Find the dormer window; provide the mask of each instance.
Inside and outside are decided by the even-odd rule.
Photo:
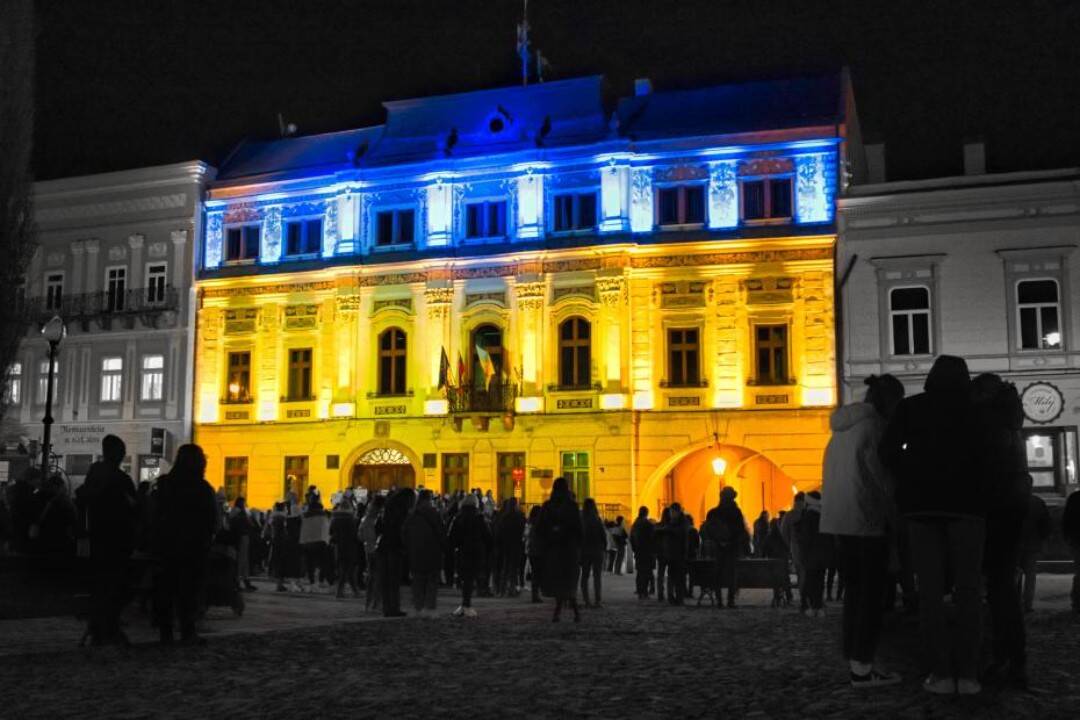
[[[376,246],[381,247],[400,245],[410,245],[414,242],[415,226],[415,209],[408,208],[379,211],[376,215]]]
[[[743,180],[740,184],[743,217],[745,221],[788,219],[792,218],[792,182],[790,177],[771,177],[762,179]]]
[[[698,184],[661,187],[657,193],[657,224],[661,226],[702,225],[705,220],[705,190],[704,185]]]
[[[322,245],[323,225],[321,218],[290,221],[285,223],[286,235],[285,256],[313,255],[320,253]]]
[[[597,222],[597,199],[595,192],[569,193],[554,195],[554,211],[553,224],[554,232],[578,232],[595,230]]]
[[[260,226],[255,224],[230,227],[226,229],[226,262],[238,263],[255,261],[259,258],[260,242]]]
[[[466,239],[498,238],[506,236],[506,201],[485,201],[466,204]]]

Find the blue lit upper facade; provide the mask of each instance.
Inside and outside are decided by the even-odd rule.
[[[241,145],[224,165],[206,203],[202,270],[207,276],[233,266],[277,267],[287,263],[400,261],[411,256],[466,255],[614,242],[659,242],[697,237],[714,238],[831,233],[844,150],[844,106],[850,91],[842,75],[716,87],[697,90],[640,94],[620,100],[612,111],[605,110],[600,77],[386,103],[386,125],[328,134]]]

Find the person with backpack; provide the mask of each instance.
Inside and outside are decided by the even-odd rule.
[[[715,588],[716,608],[724,607],[722,589],[727,586],[727,608],[735,608],[738,589],[737,564],[741,549],[748,538],[744,517],[736,502],[737,492],[732,486],[725,486],[721,491],[719,504],[708,512],[702,531],[714,554],[715,570]]]

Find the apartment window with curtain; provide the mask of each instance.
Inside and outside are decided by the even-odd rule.
[[[17,405],[21,403],[22,387],[22,364],[19,362],[13,362],[9,369],[5,390],[6,401],[11,405]]]
[[[159,401],[163,399],[164,372],[164,356],[159,354],[143,355],[141,363],[140,399],[144,401]]]
[[[123,359],[119,357],[107,357],[102,359],[101,366],[101,388],[100,399],[102,403],[116,403],[122,400],[122,387]]]
[[[228,354],[226,397],[226,402],[243,403],[251,401],[250,391],[251,387],[251,352],[244,351],[242,352],[232,352]]]

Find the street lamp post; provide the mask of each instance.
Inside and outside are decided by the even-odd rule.
[[[60,317],[56,315],[46,323],[42,330],[42,335],[49,344],[48,368],[45,413],[43,420],[44,429],[43,436],[41,469],[43,482],[48,479],[49,463],[51,445],[52,407],[54,391],[54,377],[57,348],[66,335],[66,327]]]

